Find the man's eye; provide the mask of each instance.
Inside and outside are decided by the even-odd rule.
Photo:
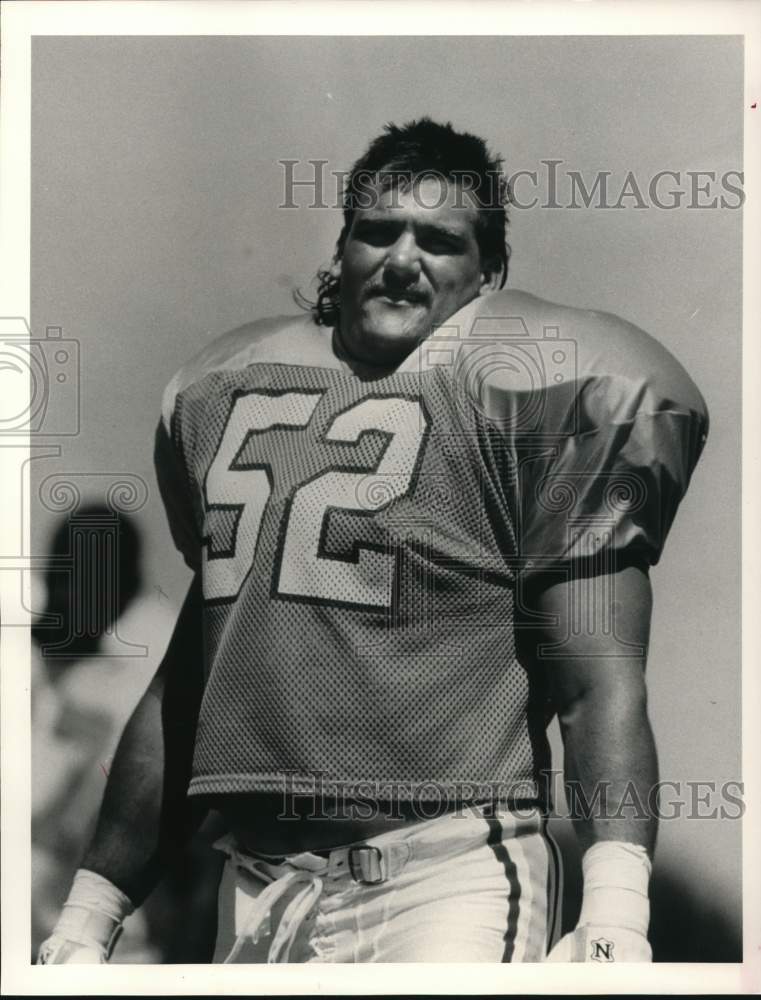
[[[395,234],[392,228],[387,226],[369,223],[358,224],[355,230],[355,236],[362,241],[375,246],[385,246],[391,244],[395,238]]]
[[[459,245],[454,240],[445,236],[441,236],[433,235],[423,237],[420,241],[420,246],[425,251],[434,254],[453,254],[458,252]]]

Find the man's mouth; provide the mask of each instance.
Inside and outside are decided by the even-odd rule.
[[[425,305],[426,299],[422,294],[408,291],[395,291],[387,289],[379,289],[372,293],[371,297],[379,298],[393,305]]]

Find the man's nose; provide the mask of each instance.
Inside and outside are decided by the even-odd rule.
[[[389,250],[385,264],[385,271],[389,279],[410,283],[416,280],[420,272],[420,259],[417,244],[412,233],[402,233]]]

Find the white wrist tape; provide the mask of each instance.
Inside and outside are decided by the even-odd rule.
[[[630,929],[646,937],[650,914],[648,890],[652,866],[644,846],[618,841],[600,841],[587,850],[582,859],[584,886],[579,925],[613,926]]]
[[[122,921],[134,911],[134,906],[127,896],[107,879],[91,871],[79,869],[75,875],[70,892],[52,935],[87,946],[98,946],[109,956],[121,928]]]

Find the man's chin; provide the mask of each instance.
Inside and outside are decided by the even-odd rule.
[[[431,331],[427,323],[401,325],[385,324],[377,324],[363,329],[362,341],[366,347],[371,349],[378,354],[380,360],[387,358],[391,359],[403,357],[415,348],[419,342],[429,335]]]
[[[381,342],[414,344],[430,333],[430,323],[429,310],[425,305],[412,303],[387,304],[382,300],[375,300],[362,318],[362,325],[367,338]]]

